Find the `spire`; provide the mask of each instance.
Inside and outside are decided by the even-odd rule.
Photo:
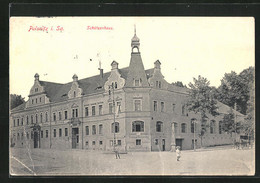
[[[39,81],[39,74],[37,73],[34,75],[35,81]]]
[[[134,35],[131,41],[132,53],[139,53],[140,41],[136,34],[136,26],[134,26]],[[137,49],[137,51],[134,50]]]
[[[125,86],[128,87],[149,87],[148,81],[146,75],[144,68],[144,67],[141,56],[139,50],[139,45],[140,45],[139,41],[140,41],[138,37],[136,35],[136,28],[135,30],[135,34],[131,41],[132,41],[131,45],[132,49],[131,58],[129,66],[129,70]],[[134,52],[134,48],[138,49],[137,50],[137,52]]]

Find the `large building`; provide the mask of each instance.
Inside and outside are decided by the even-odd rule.
[[[229,134],[224,133],[220,127],[223,116],[230,108],[221,103],[218,103],[219,107],[218,111],[221,115],[214,117],[209,115],[208,124],[208,129],[203,137],[199,137],[199,121],[200,116],[186,110],[185,106],[189,93],[188,89],[184,87],[179,87],[169,83],[165,80],[161,72],[161,62],[158,60],[154,62],[154,67],[145,71],[142,61],[140,51],[140,40],[135,34],[131,41],[132,52],[129,67],[120,69],[116,61],[111,62],[111,71],[106,73],[100,68],[100,75],[78,80],[77,74],[72,77],[73,81],[65,84],[63,84],[41,81],[39,75],[35,73],[34,80],[34,84],[30,91],[29,98],[27,102],[13,109],[10,116],[10,142],[12,147],[67,149],[78,149],[112,151],[115,142],[121,151],[168,151],[172,149],[177,145],[184,149],[192,149],[194,145],[194,137],[196,147],[201,147],[201,139],[204,146],[228,144],[233,143],[233,137]],[[243,117],[240,113],[236,112],[237,117]],[[194,127],[194,118],[198,123]]]

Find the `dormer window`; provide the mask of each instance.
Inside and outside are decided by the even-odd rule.
[[[76,92],[74,90],[74,99],[76,96]]]
[[[161,88],[161,81],[156,81],[156,88]]]
[[[134,81],[134,86],[137,86],[135,87],[140,86],[140,79]]]
[[[35,92],[38,92],[38,88],[35,88]]]

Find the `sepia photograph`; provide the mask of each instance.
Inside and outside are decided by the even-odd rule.
[[[255,172],[255,22],[254,17],[158,17],[154,16],[118,17],[93,17],[88,16],[68,17],[56,16],[52,17],[12,16],[9,21],[9,83],[10,94],[9,131],[9,175],[14,176],[121,176],[135,175],[170,176],[253,176]]]

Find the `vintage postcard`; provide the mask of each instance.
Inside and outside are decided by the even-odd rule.
[[[9,166],[10,176],[103,175],[255,175],[255,169],[255,50],[255,23],[253,17],[10,17],[10,121]]]

